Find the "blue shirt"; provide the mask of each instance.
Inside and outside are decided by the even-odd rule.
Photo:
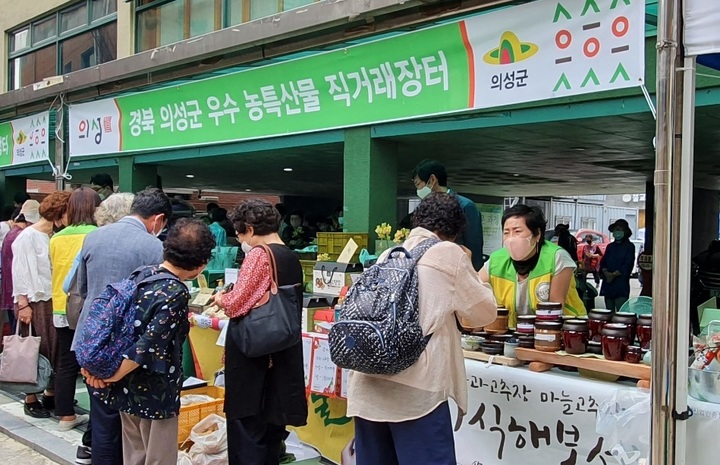
[[[483,239],[482,220],[481,215],[477,206],[472,200],[458,194],[450,189],[448,189],[448,193],[456,196],[465,215],[467,223],[465,227],[455,242],[459,245],[463,245],[469,249],[472,253],[472,263],[476,271],[480,270],[484,264],[483,253]]]
[[[109,284],[119,282],[127,278],[139,267],[160,264],[163,260],[163,246],[161,241],[149,233],[143,223],[136,217],[128,216],[115,223],[104,226],[93,231],[86,236],[80,253],[81,257],[77,270],[77,281],[80,294],[85,300],[83,311],[80,315],[76,330],[76,334],[71,350],[75,350],[75,345],[87,317],[89,307],[94,299],[101,294]]]

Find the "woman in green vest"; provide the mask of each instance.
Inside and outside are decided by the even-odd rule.
[[[498,304],[509,310],[509,328],[516,328],[517,315],[533,315],[539,302],[563,302],[565,315],[579,316],[586,314],[586,310],[577,292],[574,274],[577,266],[567,251],[545,239],[546,221],[541,208],[519,204],[506,210],[502,218],[503,237],[504,247],[492,253],[489,260],[479,272],[480,279],[490,284]]]

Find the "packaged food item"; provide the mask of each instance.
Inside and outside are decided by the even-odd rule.
[[[518,315],[517,318],[517,329],[516,327],[518,333],[529,334],[534,334],[534,327],[536,319],[536,315]]]
[[[612,321],[613,311],[606,309],[592,309],[588,314],[588,320],[590,336],[590,340],[597,342],[601,342],[602,338],[602,329],[604,325]]]
[[[563,323],[555,321],[536,321],[535,325],[534,346],[536,350],[547,352],[555,352],[561,350],[561,330]]]
[[[504,308],[497,308],[497,316],[495,320],[491,323],[484,327],[484,331],[491,334],[505,334],[508,330],[508,323],[509,311]]]
[[[542,320],[545,321],[549,321],[562,320],[563,312],[563,304],[555,302],[539,302],[535,311],[536,315],[536,321]]]
[[[602,343],[603,355],[607,360],[618,361],[624,361],[627,348],[629,344],[629,330],[627,325],[618,323],[611,323],[609,324],[605,324],[602,331]]]
[[[652,338],[652,315],[639,315],[636,330],[638,342],[642,349],[649,349]]]
[[[569,354],[578,355],[585,353],[589,336],[588,322],[584,320],[579,320],[573,319],[565,321],[565,322],[562,328],[562,338],[565,352]]]

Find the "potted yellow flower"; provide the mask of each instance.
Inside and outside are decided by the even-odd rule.
[[[376,227],[375,232],[377,236],[375,251],[376,255],[379,255],[386,250],[391,247],[391,243],[392,227],[387,223],[382,223]]]

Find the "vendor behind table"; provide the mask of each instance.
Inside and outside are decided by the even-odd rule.
[[[563,314],[573,316],[586,315],[586,309],[576,290],[576,285],[574,273],[577,267],[576,263],[565,250],[545,239],[546,221],[542,211],[539,207],[519,204],[506,210],[502,218],[503,237],[504,247],[494,252],[479,273],[481,281],[490,283],[498,303],[509,310],[509,328],[516,328],[517,315],[532,315],[540,302],[556,302],[563,303]]]

